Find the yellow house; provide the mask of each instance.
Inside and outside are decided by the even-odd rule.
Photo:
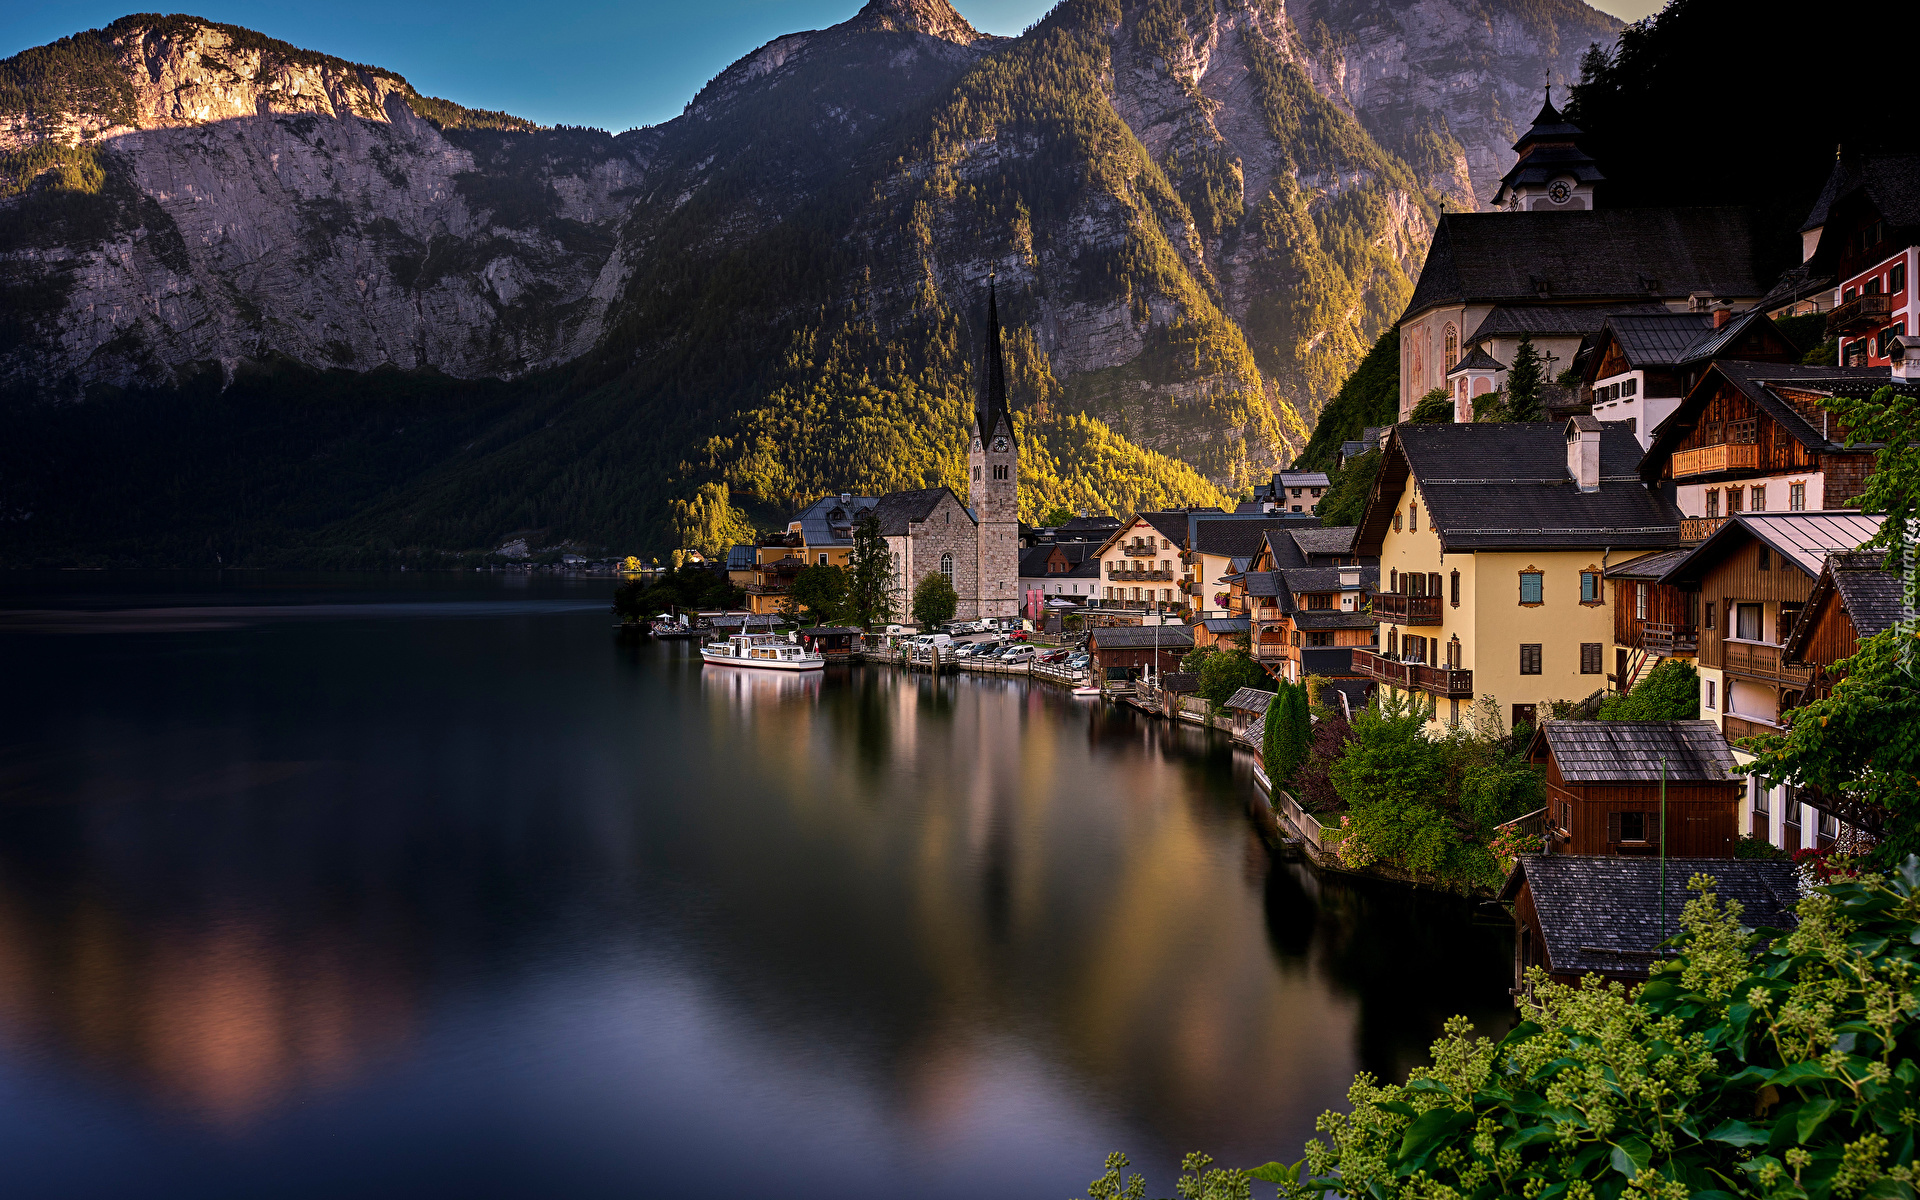
[[[1611,561],[1678,545],[1680,513],[1635,473],[1641,450],[1629,427],[1580,416],[1562,426],[1550,423],[1397,425],[1355,538],[1355,554],[1379,557],[1379,589],[1371,598],[1379,647],[1353,651],[1355,673],[1433,704],[1433,732],[1459,721],[1477,698],[1491,697],[1505,721],[1534,723],[1543,701],[1583,699],[1607,686],[1607,655],[1615,632],[1603,575]]]

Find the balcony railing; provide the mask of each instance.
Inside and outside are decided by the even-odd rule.
[[[1410,690],[1424,691],[1439,697],[1471,699],[1474,695],[1471,670],[1442,667],[1429,667],[1424,664],[1399,662],[1369,650],[1355,648],[1352,653],[1352,668],[1355,674]]]
[[[1643,626],[1642,647],[1652,653],[1668,656],[1693,654],[1697,651],[1698,633],[1696,626],[1668,623],[1648,622]]]
[[[1781,659],[1781,648],[1776,645],[1727,639],[1723,643],[1723,655],[1722,668],[1728,672],[1752,678],[1803,688],[1811,681],[1810,668],[1785,666]]]
[[[1111,569],[1106,577],[1110,580],[1119,581],[1171,581],[1173,577],[1172,571],[1133,569]]]
[[[1723,734],[1729,741],[1764,734],[1781,732],[1781,727],[1774,723],[1754,718],[1729,713],[1723,715]]]
[[[1757,469],[1759,462],[1759,448],[1757,444],[1722,443],[1674,453],[1671,469],[1675,478],[1735,470]]]
[[[1375,594],[1372,598],[1372,612],[1376,619],[1402,625],[1436,625],[1442,623],[1442,596],[1413,596],[1388,592]]]
[[[1680,540],[1684,543],[1696,543],[1704,541],[1725,524],[1728,518],[1722,517],[1682,517],[1680,527]]]
[[[1882,323],[1892,314],[1892,298],[1884,294],[1859,296],[1836,307],[1828,315],[1826,328],[1829,335],[1852,332],[1864,328],[1870,328]]]
[[[1263,663],[1282,661],[1286,656],[1287,647],[1284,643],[1276,642],[1269,643],[1255,643],[1253,647],[1255,660]]]
[[[1164,552],[1162,549],[1143,543],[1122,546],[1124,555],[1136,557],[1156,557]]]

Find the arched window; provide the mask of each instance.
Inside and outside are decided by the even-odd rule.
[[[950,579],[954,576],[954,560],[952,554],[948,553],[942,555],[940,562],[940,572]]]
[[[1459,341],[1456,327],[1450,323],[1445,327],[1444,340],[1444,354],[1445,370],[1450,371],[1457,364],[1459,357]]]

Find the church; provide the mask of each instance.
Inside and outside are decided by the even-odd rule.
[[[969,434],[966,500],[946,486],[866,496],[843,494],[820,499],[790,519],[784,545],[806,564],[845,565],[852,548],[854,527],[872,513],[892,555],[891,616],[898,621],[911,616],[913,588],[929,574],[947,574],[959,596],[956,620],[1019,616],[1019,445],[1008,400],[996,295],[990,280],[987,313],[987,355],[984,394],[976,404]],[[761,547],[758,558],[768,561],[769,548]]]
[[[1585,338],[1598,332],[1609,317],[1747,308],[1767,290],[1755,271],[1754,234],[1748,209],[1736,207],[1608,208],[1605,176],[1583,146],[1584,132],[1556,109],[1549,95],[1528,131],[1513,145],[1517,158],[1483,212],[1441,214],[1409,304],[1398,322],[1400,362],[1399,420],[1406,420],[1422,396],[1439,389],[1454,393],[1456,422],[1472,421],[1472,399],[1502,386],[1520,340],[1526,337],[1542,357],[1549,382],[1568,369]]]

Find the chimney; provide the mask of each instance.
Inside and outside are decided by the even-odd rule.
[[[1717,300],[1711,307],[1713,326],[1716,330],[1723,328],[1731,318],[1732,314],[1731,306],[1725,300]]]
[[[1891,361],[1891,377],[1897,381],[1920,382],[1920,336],[1904,335],[1890,340],[1888,354]]]
[[[1570,419],[1566,427],[1568,471],[1583,493],[1596,492],[1600,486],[1600,454],[1601,424],[1590,415],[1579,415]]]

